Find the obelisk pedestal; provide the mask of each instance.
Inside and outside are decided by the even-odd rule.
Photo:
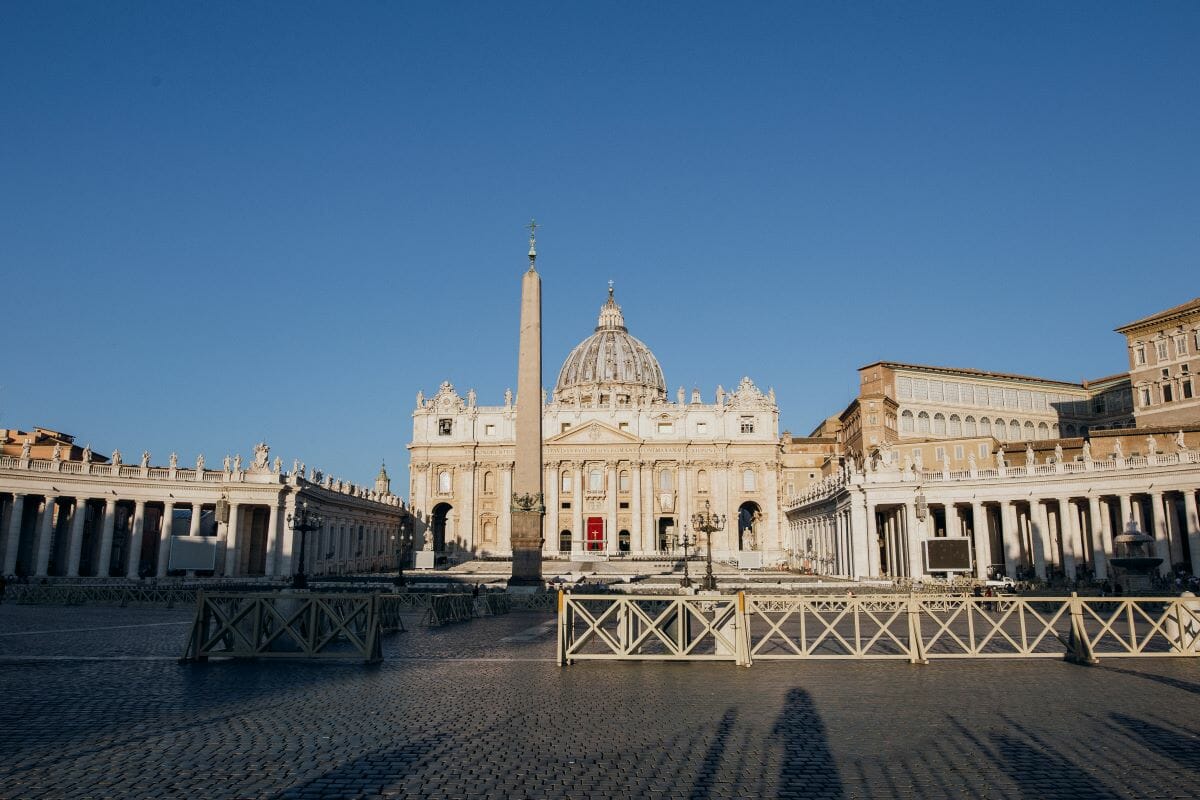
[[[509,587],[538,588],[542,586],[541,556],[543,543],[544,506],[542,475],[541,279],[535,268],[536,254],[534,233],[537,225],[531,222],[529,268],[522,279],[515,437],[515,461],[512,484],[511,513],[512,573]]]

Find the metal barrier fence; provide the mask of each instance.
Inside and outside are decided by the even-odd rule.
[[[176,603],[194,603],[199,589],[192,587],[169,587],[129,584],[72,585],[68,584],[49,585],[29,584],[14,584],[7,587],[5,598],[22,605],[44,604],[59,605],[113,604],[125,607],[131,604],[159,604],[172,609]]]
[[[451,623],[467,621],[475,617],[474,598],[466,594],[450,594],[446,595],[429,595],[429,602],[421,621],[421,625],[432,626],[439,626]]]
[[[558,592],[536,592],[534,593],[521,593],[509,595],[510,606],[512,610],[555,612],[558,604]]]
[[[211,657],[288,659],[305,658],[362,659],[373,662],[382,659],[380,636],[382,627],[378,595],[284,593],[240,594],[208,594],[201,591],[197,598],[197,611],[182,661],[204,661]]]
[[[1024,597],[989,598],[907,595],[858,597],[759,596],[742,594],[666,598],[659,596],[559,595],[558,664],[607,659],[731,661],[747,667],[757,660],[788,659],[900,659],[923,664],[932,659],[1062,657],[1080,663],[1095,663],[1099,658],[1185,656],[1200,655],[1200,599],[1189,597],[1132,598]]]
[[[476,616],[492,616],[509,613],[511,609],[510,595],[503,592],[489,592],[475,597],[474,604]]]

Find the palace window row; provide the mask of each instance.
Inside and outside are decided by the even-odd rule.
[[[897,399],[1004,409],[1035,411],[1055,410],[1061,413],[1081,415],[1087,413],[1087,400],[1080,396],[1021,389],[902,376],[898,376],[896,383]]]
[[[1006,421],[1000,418],[994,420],[985,416],[978,419],[972,415],[961,417],[957,414],[946,415],[937,411],[931,416],[926,410],[915,413],[905,409],[901,414],[901,432],[956,437],[993,436],[997,439],[1013,441],[1056,438],[1059,434],[1059,427],[1042,422],[1035,424],[1031,421],[1021,422],[1017,420]],[[1077,427],[1073,424],[1067,424],[1062,430],[1062,436],[1073,437],[1086,430],[1086,426]]]

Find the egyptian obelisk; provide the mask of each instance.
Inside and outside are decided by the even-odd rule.
[[[512,487],[511,514],[512,574],[509,587],[540,587],[542,583],[541,558],[544,512],[542,472],[541,280],[536,268],[536,222],[530,221],[529,267],[522,277],[515,438],[515,462]]]

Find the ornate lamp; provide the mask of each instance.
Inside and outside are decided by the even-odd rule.
[[[306,536],[308,532],[321,530],[323,519],[319,514],[309,511],[306,501],[302,500],[294,515],[290,513],[287,516],[287,520],[293,531],[298,532],[300,536],[299,556],[297,572],[293,577],[293,589],[307,589],[307,579],[305,573]]]
[[[726,522],[726,515],[716,514],[711,511],[710,502],[706,499],[704,511],[694,513],[691,520],[693,529],[705,534],[706,546],[706,573],[700,584],[701,589],[708,591],[717,591],[717,583],[712,570],[712,534],[724,529]],[[686,560],[685,562],[685,575],[686,573]]]

